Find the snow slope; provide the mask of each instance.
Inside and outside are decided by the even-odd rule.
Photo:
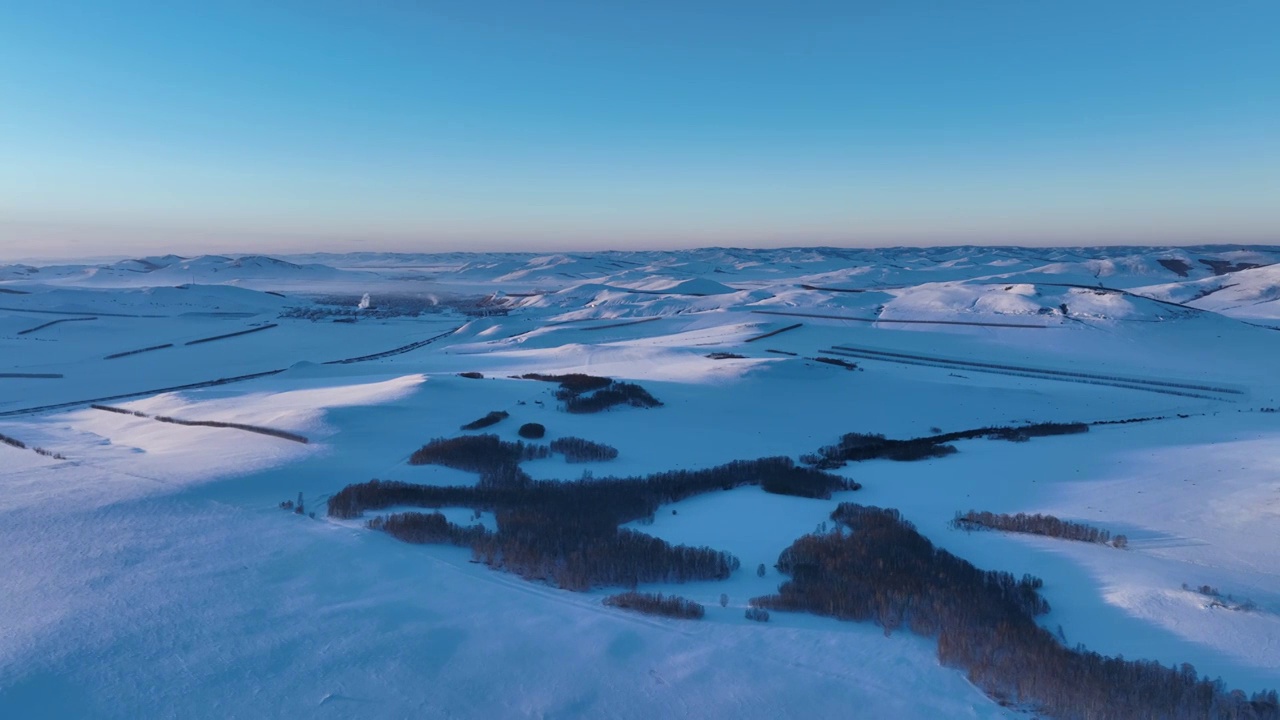
[[[963,248],[526,254],[159,258],[53,268],[0,268],[0,358],[0,432],[30,447],[0,446],[0,584],[0,715],[124,717],[822,717],[848,713],[907,718],[1015,716],[936,661],[932,640],[799,614],[778,613],[765,625],[742,618],[747,600],[777,588],[776,555],[845,500],[897,508],[936,544],[985,568],[1039,575],[1052,608],[1044,626],[1099,652],[1192,665],[1247,692],[1280,685],[1280,555],[1273,540],[1280,513],[1280,378],[1274,372],[1280,334],[1269,328],[1272,268],[1231,269],[1280,259],[1275,248]],[[474,483],[472,473],[406,463],[413,449],[495,409],[511,415],[487,431],[513,441],[522,422],[546,424],[548,440],[578,436],[617,447],[616,461],[568,464],[558,455],[524,465],[539,480],[638,474],[774,455],[798,457],[853,431],[906,437],[999,424],[1160,418],[1024,443],[960,441],[958,455],[916,463],[864,462],[839,471],[865,486],[825,501],[775,496],[750,487],[689,498],[632,529],[736,554],[744,567],[727,581],[640,587],[683,595],[708,606],[704,621],[684,622],[632,615],[600,605],[609,588],[574,594],[491,571],[456,548],[408,545],[322,512],[328,494],[374,477],[435,484]],[[1048,513],[1128,534],[1129,550],[1027,536],[953,531],[947,521],[964,509]],[[665,405],[578,416],[558,410],[553,384],[512,378],[523,373],[585,372],[640,382]],[[1088,373],[1222,388],[1193,396],[1057,379],[1051,373]],[[306,436],[307,444],[232,428],[192,427],[87,407],[92,400],[123,395],[105,403],[149,415],[256,425]],[[851,370],[818,361],[841,346],[876,351]],[[367,291],[395,313],[360,313],[344,298]],[[316,519],[278,509],[300,492]],[[978,364],[1038,368],[1049,373],[976,372]],[[1224,602],[1182,587],[1217,587]],[[952,365],[901,362],[919,356],[948,359]]]

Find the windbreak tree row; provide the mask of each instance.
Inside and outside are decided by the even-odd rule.
[[[329,499],[328,512],[333,517],[356,518],[366,510],[405,505],[427,508],[464,507],[494,512],[498,531],[455,526],[438,513],[403,513],[372,520],[369,526],[410,542],[444,543],[470,547],[475,559],[502,570],[576,591],[601,586],[631,587],[639,583],[724,579],[740,566],[737,558],[710,548],[675,546],[649,535],[619,527],[634,520],[651,520],[659,506],[702,493],[758,484],[768,491],[811,497],[830,497],[833,491],[859,487],[841,477],[796,465],[787,457],[735,462],[704,470],[663,472],[644,477],[595,479],[564,482],[481,483],[474,486],[434,486],[375,480],[346,487]]]

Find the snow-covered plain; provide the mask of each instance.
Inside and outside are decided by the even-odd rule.
[[[743,619],[747,599],[775,590],[777,554],[845,501],[899,508],[930,540],[981,567],[1042,576],[1052,610],[1043,625],[1102,653],[1182,663],[1248,692],[1280,686],[1280,353],[1280,248],[1002,248],[726,250],[644,253],[145,258],[100,265],[0,266],[0,433],[30,446],[0,448],[0,717],[831,717],[999,717],[1014,716],[936,660],[932,640],[810,616],[778,613],[765,625]],[[637,617],[599,604],[608,589],[574,594],[488,570],[457,548],[409,545],[324,514],[323,499],[348,484],[377,478],[441,484],[474,483],[474,474],[405,462],[415,448],[495,409],[512,416],[488,430],[513,441],[522,422],[545,423],[548,438],[579,436],[619,448],[614,461],[568,464],[557,456],[524,465],[538,479],[634,474],[774,455],[800,456],[855,430],[902,438],[1001,423],[1167,418],[1024,443],[966,440],[954,456],[916,463],[864,462],[839,471],[865,486],[826,501],[770,495],[752,487],[690,498],[632,529],[736,554],[743,566],[729,581],[640,588],[681,594],[708,606],[702,622]],[[583,372],[642,382],[665,406],[576,416],[558,410],[549,384],[510,378],[524,372]],[[949,529],[954,512],[1047,512],[1129,535],[1128,550],[1044,538]],[[1189,395],[1067,381],[1056,375],[978,373],[970,362],[1212,387]],[[88,407],[92,401],[151,415],[267,426],[307,437],[306,444],[235,429],[179,425]],[[858,371],[813,361],[839,347],[898,354],[854,358]],[[1234,598],[1227,608],[1182,586],[1209,585]],[[300,492],[316,519],[277,509]],[[907,364],[901,356],[943,358],[951,363]],[[355,310],[366,291],[374,307]]]

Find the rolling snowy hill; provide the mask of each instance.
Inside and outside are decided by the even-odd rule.
[[[0,267],[0,437],[0,588],[0,717],[829,717],[1035,717],[1035,701],[986,693],[962,669],[939,663],[937,638],[799,612],[773,612],[768,623],[751,622],[743,611],[788,579],[774,566],[791,543],[830,524],[840,502],[896,509],[931,543],[981,568],[1040,577],[1050,610],[1034,620],[1067,647],[1193,669],[1247,694],[1280,686],[1280,378],[1275,369],[1280,346],[1280,248],[999,248],[992,247],[572,253],[149,257],[102,264]],[[816,498],[779,495],[753,484],[682,497],[620,527],[653,539],[730,553],[742,564],[725,579],[638,582],[637,590],[680,595],[707,608],[698,622],[633,614],[601,604],[618,586],[569,589],[497,569],[463,546],[403,543],[365,523],[419,507],[399,503],[350,518],[327,515],[326,502],[345,487],[378,478],[427,486],[476,487],[479,473],[409,460],[429,440],[487,433],[540,445],[575,437],[617,448],[617,459],[572,462],[556,452],[519,463],[530,482],[589,482],[780,456],[802,463],[849,432],[906,439],[1041,423],[1089,423],[1088,432],[1009,441],[978,436],[949,441],[957,452],[908,463],[875,458],[831,470],[862,487]],[[956,512],[1046,513],[1127,536],[1127,549],[1042,536],[954,529]],[[662,405],[573,413],[559,384],[519,376],[582,373],[640,385]],[[497,534],[513,519],[499,507],[446,507],[447,521]],[[507,414],[480,432],[460,428],[498,410]],[[527,441],[517,432],[527,422],[545,426],[545,438]],[[280,509],[301,494],[304,513]]]

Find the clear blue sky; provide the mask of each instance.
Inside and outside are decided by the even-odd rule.
[[[1280,242],[1280,1],[847,0],[840,2],[721,0],[306,0],[0,1],[0,256],[219,251],[663,248],[701,245]]]

